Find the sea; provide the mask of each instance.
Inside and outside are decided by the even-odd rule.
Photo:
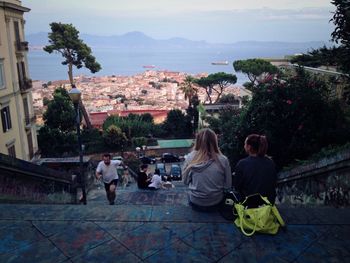
[[[122,76],[130,76],[141,73],[147,70],[144,66],[151,65],[155,67],[151,70],[162,70],[182,72],[190,74],[224,72],[237,75],[237,85],[241,85],[248,81],[246,75],[235,72],[232,63],[236,60],[252,58],[282,58],[286,55],[292,55],[298,53],[306,52],[307,50],[297,47],[294,48],[289,45],[285,47],[279,46],[275,48],[271,48],[255,46],[242,47],[206,48],[152,48],[104,48],[98,47],[92,48],[93,54],[101,65],[102,69],[93,75],[89,70],[83,68],[79,69],[74,68],[73,72],[74,76],[82,75],[91,76],[109,76],[113,75]],[[37,50],[30,50],[28,53],[28,59],[30,76],[32,80],[51,81],[68,79],[67,66],[62,64],[63,58],[60,54],[49,54],[39,49]],[[228,61],[228,65],[212,65],[212,62]]]

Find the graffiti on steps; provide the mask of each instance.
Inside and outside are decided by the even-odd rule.
[[[347,148],[332,156],[324,158],[313,163],[296,167],[290,170],[284,171],[279,174],[277,193],[277,198],[276,202],[284,204],[299,206],[297,205],[307,206],[322,205],[338,207],[350,205],[350,149]]]
[[[45,180],[40,180],[32,181],[16,178],[16,175],[7,175],[9,176],[2,175],[0,178],[0,200],[15,201],[20,201],[40,203],[71,203],[73,198],[70,192],[70,188],[65,185],[62,185],[56,182]]]
[[[280,184],[277,190],[277,202],[279,203],[295,205],[323,205],[339,207],[340,206],[350,206],[350,195],[349,191],[350,187],[350,175],[349,171],[344,173],[338,171],[327,174],[317,175],[300,180],[291,181],[286,183]]]

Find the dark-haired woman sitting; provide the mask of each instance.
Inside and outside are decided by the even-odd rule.
[[[249,156],[239,161],[235,168],[235,175],[233,178],[233,184],[235,188],[241,195],[243,199],[247,196],[258,193],[268,198],[271,203],[275,202],[276,193],[275,191],[277,176],[275,165],[273,161],[266,156],[268,145],[266,137],[262,135],[252,134],[246,138],[244,148],[246,152]],[[251,200],[248,206],[251,207],[256,207],[260,205],[258,197],[256,201]]]

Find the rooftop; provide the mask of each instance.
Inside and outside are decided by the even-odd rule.
[[[182,148],[189,147],[193,146],[193,139],[178,139],[174,140],[157,140],[158,144],[160,148]]]

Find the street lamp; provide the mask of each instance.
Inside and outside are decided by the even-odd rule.
[[[81,93],[79,89],[77,89],[75,85],[72,85],[72,89],[68,92],[68,94],[72,101],[73,102],[76,113],[76,125],[78,141],[79,155],[79,165],[80,177],[82,192],[82,200],[84,204],[85,206],[86,204],[86,197],[85,184],[85,180],[83,164],[83,152],[81,139],[80,132],[80,114],[79,105],[81,98]]]
[[[137,156],[139,159],[140,155],[140,152],[141,148],[140,147],[136,147]]]
[[[194,116],[191,120],[192,132],[193,136],[195,134],[196,128],[194,126]]]
[[[146,145],[142,145],[143,152],[143,156],[146,156],[146,152],[147,146]]]

